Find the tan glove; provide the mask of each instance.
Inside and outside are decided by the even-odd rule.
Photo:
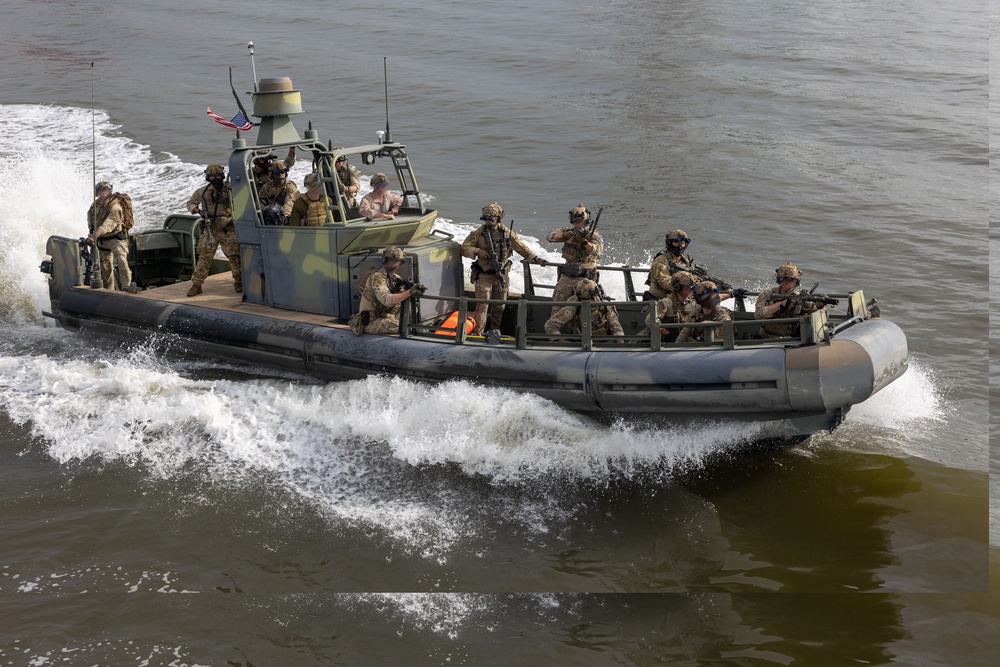
[[[414,297],[419,297],[423,295],[427,290],[426,286],[420,283],[415,283],[410,289],[410,295]]]

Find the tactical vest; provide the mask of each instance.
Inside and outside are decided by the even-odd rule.
[[[305,197],[308,204],[308,208],[306,213],[302,219],[303,226],[321,226],[327,222],[327,215],[326,196],[321,196],[319,200],[314,202]]]
[[[584,243],[571,243],[567,242],[563,244],[562,252],[562,256],[567,263],[578,264],[585,268],[595,268],[599,255],[586,250]],[[569,227],[561,230],[563,239],[570,238],[575,232],[574,228]],[[594,238],[595,243],[601,241],[601,236],[595,231]]]
[[[371,313],[371,320],[379,319],[389,316],[397,316],[401,308],[401,303],[390,307],[385,306],[378,298],[375,288],[378,283],[386,284],[391,294],[401,292],[401,279],[394,274],[389,274],[385,267],[380,268],[372,268],[362,279],[358,288],[361,298],[359,309],[362,312],[367,311]]]

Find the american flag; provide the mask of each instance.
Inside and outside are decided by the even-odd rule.
[[[231,120],[226,120],[225,118],[213,113],[211,109],[207,107],[207,114],[213,118],[217,123],[234,129],[246,131],[252,129],[253,125],[240,110]]]

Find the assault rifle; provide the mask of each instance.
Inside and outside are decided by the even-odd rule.
[[[583,228],[575,229],[574,228],[573,235],[569,240],[570,243],[581,245],[585,243],[593,241],[596,230],[603,208],[603,207],[598,210],[597,215],[591,220],[589,225],[585,231]]]
[[[214,241],[211,232],[211,225],[208,220],[208,210],[206,196],[207,188],[201,193],[201,202],[202,206],[199,210],[201,217],[201,231],[203,235],[208,234],[207,239],[210,244]]]
[[[79,240],[80,254],[85,264],[85,275],[84,284],[89,285],[91,281],[91,277],[94,269],[94,263],[91,251],[86,239],[87,238],[80,238]]]
[[[498,285],[502,291],[506,291],[507,287],[506,282],[506,277],[501,266],[492,235],[487,227],[485,234],[488,246],[489,260],[489,270],[494,271],[495,278]],[[506,239],[506,235],[501,231],[505,244],[510,242]]]
[[[686,271],[693,274],[702,280],[714,282],[722,291],[727,291],[732,289],[732,285],[725,280],[709,275],[705,267],[699,264],[694,263],[687,265],[672,261],[671,260],[669,266],[671,274],[681,271]]]
[[[816,303],[824,305],[839,305],[839,299],[829,297],[825,295],[813,295],[820,282],[816,282],[808,291],[804,289],[787,295],[776,293],[772,294],[769,299],[770,303],[778,302],[787,300],[794,305],[793,316],[800,316],[803,307],[803,304],[807,302]]]

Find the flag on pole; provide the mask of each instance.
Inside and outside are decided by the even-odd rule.
[[[230,120],[226,120],[225,118],[213,113],[211,109],[207,107],[207,113],[216,122],[227,127],[245,131],[252,129],[253,125],[247,118],[241,110]]]

